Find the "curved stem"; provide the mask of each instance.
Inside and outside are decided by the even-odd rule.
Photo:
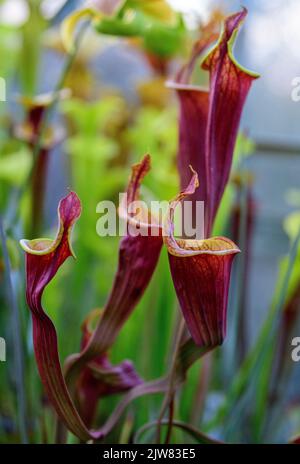
[[[204,434],[194,427],[189,424],[180,421],[174,420],[173,422],[173,426],[182,430],[189,434],[192,437],[199,443],[204,444],[225,444],[224,442],[216,440]],[[134,439],[134,443],[136,443],[141,435],[148,430],[157,426],[157,420],[152,422],[148,423],[141,427],[135,435]],[[163,419],[160,424],[163,426],[168,425],[168,420]]]

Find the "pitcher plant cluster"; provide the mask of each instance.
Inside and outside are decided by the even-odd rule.
[[[42,307],[42,293],[67,258],[74,255],[71,243],[71,232],[81,212],[80,200],[75,192],[70,192],[58,205],[58,231],[55,240],[45,239],[22,240],[21,245],[26,253],[26,299],[32,315],[34,348],[40,376],[46,392],[59,418],[67,428],[83,441],[96,440],[106,435],[104,429],[90,430],[97,401],[103,396],[136,388],[142,389],[145,384],[128,360],[117,366],[110,365],[108,352],[122,327],[133,311],[148,285],[156,266],[162,247],[166,246],[169,256],[170,270],[179,303],[187,328],[182,335],[179,350],[179,363],[181,350],[189,343],[191,352],[188,356],[200,356],[223,343],[226,332],[226,317],[231,268],[234,257],[241,250],[227,237],[211,237],[212,226],[228,179],[243,105],[253,80],[257,78],[255,74],[241,68],[232,57],[232,49],[235,37],[246,14],[246,10],[225,18],[224,28],[217,43],[204,59],[202,66],[210,74],[210,87],[206,90],[189,85],[189,76],[181,72],[169,85],[176,90],[180,103],[180,131],[178,153],[178,165],[182,190],[169,204],[163,226],[152,216],[141,211],[134,217],[120,204],[119,214],[126,219],[129,228],[132,221],[138,221],[138,228],[146,230],[156,228],[157,234],[127,234],[120,243],[118,267],[112,289],[105,307],[97,317],[96,327],[92,332],[88,328],[88,320],[83,327],[81,352],[68,358],[64,374],[59,359],[56,329]],[[205,202],[205,239],[174,239],[174,212],[177,205],[187,197]],[[127,192],[129,205],[139,199],[140,184],[150,168],[150,155],[146,155],[139,164],[133,166]],[[196,53],[200,55],[211,40],[209,36],[202,47],[198,45]],[[190,362],[189,358],[179,367],[182,375]],[[75,390],[78,402],[76,406],[71,390]],[[169,384],[165,379],[161,387]]]

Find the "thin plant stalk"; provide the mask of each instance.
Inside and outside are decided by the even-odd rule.
[[[212,372],[212,353],[210,353],[203,359],[201,368],[197,382],[196,392],[194,396],[193,406],[190,415],[190,422],[196,426],[198,425],[203,415],[204,409],[205,401],[209,387]]]
[[[169,377],[169,386],[168,390],[165,395],[161,408],[157,422],[156,439],[156,443],[160,444],[161,434],[161,423],[163,419],[165,413],[167,409],[174,399],[174,385],[176,370],[176,365],[177,355],[179,351],[181,343],[185,328],[185,322],[182,316],[181,317],[175,342],[174,353],[172,359]],[[172,433],[171,432],[172,425],[172,417],[170,417],[168,434]]]
[[[247,267],[247,254],[249,250],[247,250],[247,228],[248,206],[247,200],[248,196],[248,188],[245,182],[242,180],[240,204],[240,220],[238,234],[238,245],[243,252],[238,258],[238,262],[236,268],[236,281],[235,292],[236,294],[234,308],[234,329],[232,332],[232,336],[234,339],[232,343],[233,352],[231,354],[231,364],[232,373],[241,364],[245,350],[245,342],[244,323],[245,313],[244,315],[245,308],[243,308],[245,287],[245,279]]]
[[[172,429],[174,417],[174,407],[175,409],[174,393],[173,396],[169,405],[169,414],[167,431],[165,441],[165,445],[169,444],[171,439]]]

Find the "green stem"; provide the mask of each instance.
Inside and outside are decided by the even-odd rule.
[[[243,360],[245,343],[244,337],[245,335],[244,331],[239,329],[244,328],[243,319],[245,316],[245,308],[243,308],[245,287],[245,280],[247,264],[247,254],[250,250],[247,250],[247,230],[248,208],[247,197],[248,199],[248,191],[246,175],[242,172],[242,183],[240,195],[240,218],[238,234],[238,245],[242,251],[242,252],[238,258],[236,269],[236,277],[233,323],[234,325],[232,345],[230,373],[229,372],[230,377]]]

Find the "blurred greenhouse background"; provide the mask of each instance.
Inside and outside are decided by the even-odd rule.
[[[53,143],[47,177],[43,226],[36,231],[29,220],[25,221],[25,237],[50,236],[55,225],[57,204],[69,187],[77,192],[83,204],[83,213],[74,234],[74,246],[78,262],[68,261],[46,291],[44,303],[58,330],[61,359],[78,350],[81,336],[79,326],[89,311],[102,306],[110,289],[117,261],[118,238],[98,238],[95,229],[97,219],[96,204],[105,199],[117,200],[117,192],[124,191],[132,162],[137,162],[144,153],[152,153],[153,170],[145,180],[143,193],[146,198],[170,199],[177,193],[178,177],[173,162],[177,148],[177,105],[172,91],[164,88],[162,81],[166,75],[172,77],[179,65],[174,59],[165,73],[160,73],[136,42],[97,34],[91,30],[86,36],[64,86],[72,89],[72,98],[62,99],[51,117],[49,139]],[[248,10],[248,17],[239,35],[235,52],[240,63],[262,75],[249,94],[242,117],[241,129],[254,143],[254,152],[242,160],[242,169],[251,173],[255,216],[246,302],[247,349],[254,344],[272,301],[278,276],[279,261],[288,252],[290,241],[284,225],[285,217],[300,208],[300,103],[291,99],[293,78],[300,75],[300,3],[295,0],[244,0],[243,4]],[[27,0],[0,0],[0,74],[7,82],[7,102],[0,103],[1,133],[0,147],[3,153],[14,153],[9,162],[0,154],[1,207],[14,199],[7,195],[7,186],[17,190],[26,177],[30,163],[27,148],[8,139],[7,133],[22,125],[24,114],[17,95],[31,96],[51,92],[60,78],[65,61],[59,31],[60,24],[67,15],[85,3],[78,0]],[[121,333],[113,350],[113,361],[118,362],[126,358],[132,359],[141,375],[147,379],[159,377],[165,371],[173,329],[177,323],[174,310],[177,304],[165,254],[162,254],[158,269],[143,299]],[[0,363],[0,442],[14,441],[17,435],[16,426],[10,419],[15,416],[16,400],[10,386],[14,375],[12,331],[6,307],[0,310],[0,335],[7,339],[8,363]],[[20,297],[21,319],[24,347],[27,407],[40,425],[30,424],[29,429],[38,430],[36,441],[43,441],[43,429],[51,430],[51,410],[47,412],[45,420],[41,416],[40,383],[33,360],[30,323],[25,303]],[[193,31],[198,20],[207,21],[212,11],[218,8],[227,13],[240,10],[240,1],[170,0],[171,5],[183,13],[189,28]],[[235,328],[230,322],[234,304],[229,304],[229,330],[226,342],[217,356],[223,358],[228,370],[223,380],[217,376],[206,405],[204,423],[209,423],[222,400],[231,371],[228,357],[233,356],[231,342]],[[180,418],[193,421],[193,405],[197,400],[195,388],[200,373],[193,367],[190,375],[195,381],[184,387],[180,404]],[[134,411],[139,425],[145,424],[157,406],[157,398],[147,397],[137,401],[144,406]],[[236,424],[231,421],[225,434],[217,427],[206,428],[216,436],[247,441],[247,432],[241,437]],[[289,385],[289,398],[299,403],[300,364],[293,366],[293,380]],[[274,436],[266,435],[266,440],[279,441],[285,440],[293,427],[288,423],[286,430],[277,430]],[[101,405],[100,417],[105,417],[119,398],[113,398]],[[13,274],[15,287],[24,287],[21,275],[16,270]],[[16,263],[22,259],[20,251],[11,243]],[[25,195],[22,214],[26,217],[28,199]],[[229,301],[234,302],[237,288],[233,286]],[[17,223],[13,234],[19,238],[21,232]],[[84,272],[73,272],[77,265]],[[130,422],[130,409],[125,419]],[[67,138],[57,129],[67,132]]]

